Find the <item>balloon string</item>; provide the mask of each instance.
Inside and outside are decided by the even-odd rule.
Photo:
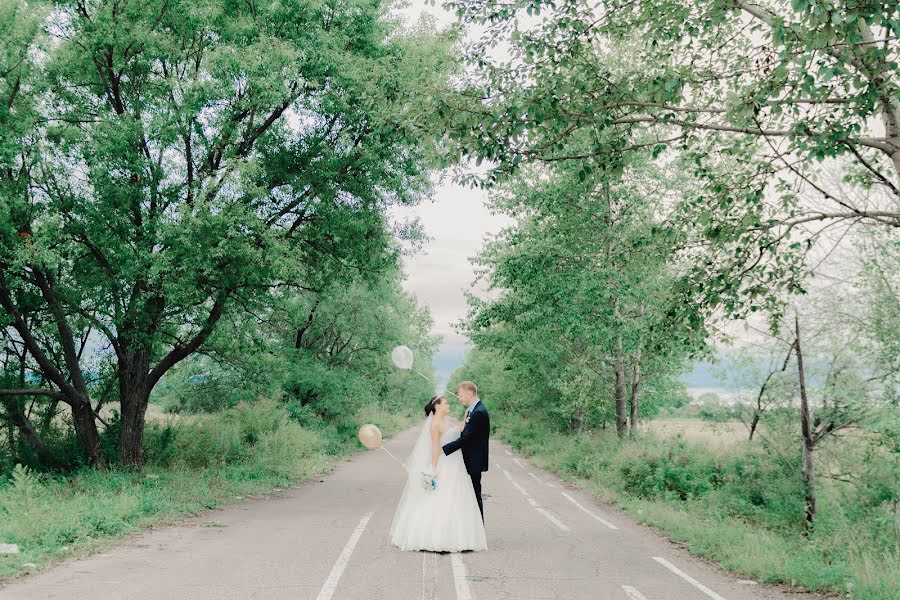
[[[404,464],[391,453],[386,447],[382,445],[381,448],[399,464],[404,467]]]
[[[414,369],[410,368],[411,371],[419,375],[425,379],[427,381],[431,382],[430,378],[426,376],[418,371]],[[453,392],[448,389],[446,392],[458,398],[458,396]]]

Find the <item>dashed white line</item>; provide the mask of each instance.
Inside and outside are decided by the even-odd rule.
[[[555,487],[553,484],[546,481],[544,481],[537,477],[534,473],[530,472],[528,472],[529,477],[530,476],[540,483],[552,488]]]
[[[654,560],[661,564],[680,577],[707,595],[715,600],[726,600],[724,598],[699,582],[676,567],[671,563],[663,558],[659,557],[653,557]]]
[[[511,459],[516,463],[516,465],[523,469],[527,471],[527,466],[525,462],[520,459],[516,458]]]
[[[648,600],[643,594],[633,587],[624,585],[623,584],[622,588],[630,600]]]
[[[505,452],[507,456],[513,456],[513,454],[508,450],[504,449],[504,453]]]
[[[504,470],[503,473],[511,483],[521,494],[527,498],[531,498],[527,491],[520,484],[514,480],[508,472]]]
[[[371,511],[363,517],[349,539],[339,556],[317,597],[317,600],[329,600],[333,595],[340,579],[350,560],[352,554],[360,538],[373,514]]]
[[[574,504],[581,510],[593,518],[607,527],[612,530],[618,530],[618,527],[614,525],[608,521],[602,518],[582,505],[576,500],[571,496],[565,492],[561,492],[563,496],[569,500]]]
[[[455,586],[457,600],[473,600],[474,598],[468,583],[466,569],[465,565],[460,554],[456,553],[451,555],[451,563]]]
[[[535,510],[544,516],[560,529],[566,532],[570,531],[569,527],[563,523],[553,515],[546,510],[539,507],[535,507]]]
[[[555,525],[563,531],[567,532],[571,530],[562,522],[548,511],[540,507],[540,506],[528,493],[520,484],[518,484],[506,470],[500,467],[501,470],[506,477],[511,483],[526,499],[531,506]]]

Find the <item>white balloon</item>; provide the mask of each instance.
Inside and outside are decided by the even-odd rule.
[[[413,353],[408,347],[401,345],[393,349],[391,356],[392,362],[399,368],[405,370],[411,369],[413,362]]]

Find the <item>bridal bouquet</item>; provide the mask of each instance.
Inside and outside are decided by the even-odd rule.
[[[437,479],[433,474],[423,470],[422,474],[422,484],[423,488],[427,491],[433,491],[437,489],[438,483]]]

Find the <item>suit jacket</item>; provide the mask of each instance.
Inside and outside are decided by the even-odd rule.
[[[465,426],[459,438],[443,446],[443,451],[446,456],[458,450],[462,451],[464,463],[469,473],[478,473],[488,471],[489,455],[488,450],[489,446],[490,422],[488,412],[483,402],[479,401],[469,416],[469,421]]]

